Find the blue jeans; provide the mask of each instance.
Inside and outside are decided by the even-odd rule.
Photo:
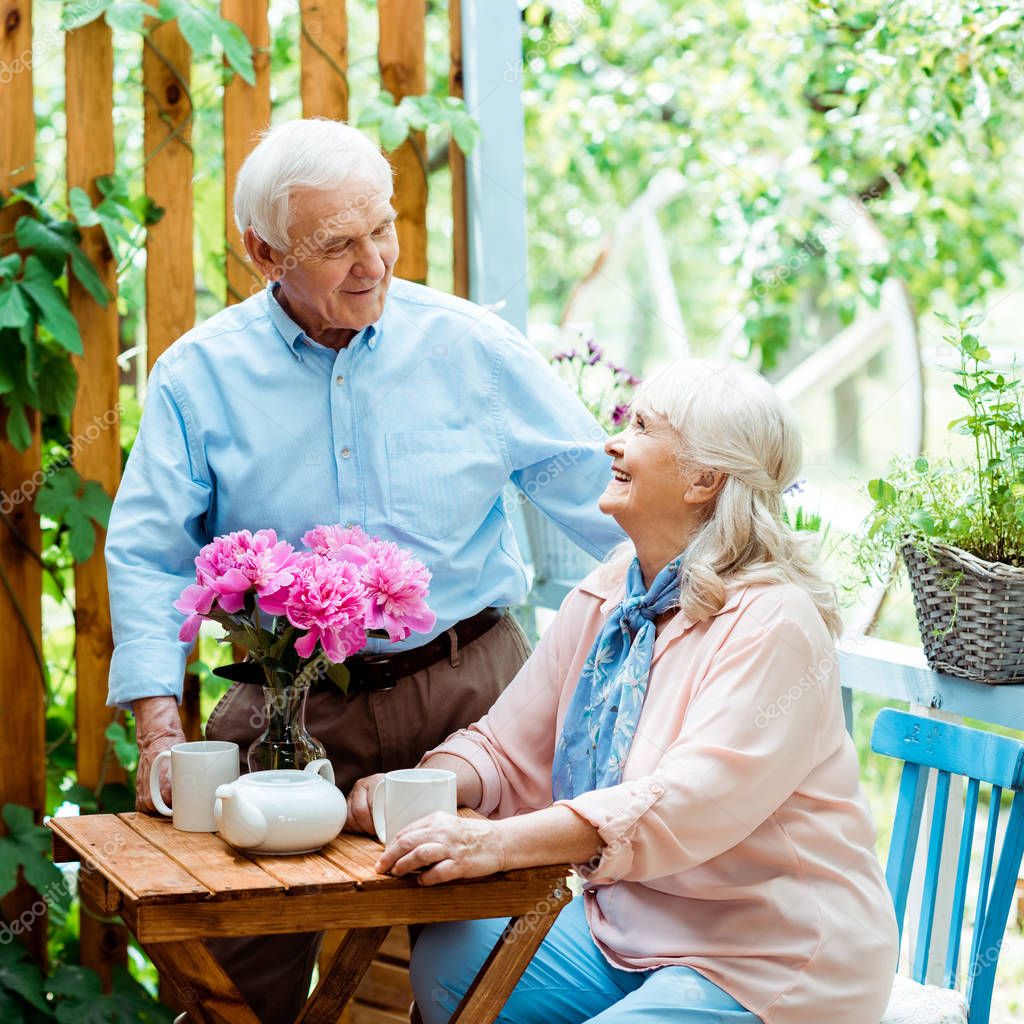
[[[561,913],[498,1017],[498,1024],[688,1024],[761,1024],[760,1019],[700,974],[687,967],[671,966],[638,972],[620,970],[610,965],[592,940],[581,898],[574,899]],[[416,941],[411,960],[411,981],[424,1024],[445,1024],[501,933],[507,918],[427,925]]]

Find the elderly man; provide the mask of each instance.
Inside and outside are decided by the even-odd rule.
[[[528,655],[528,643],[507,610],[526,595],[524,568],[502,501],[503,488],[510,480],[584,548],[601,557],[622,537],[595,506],[609,476],[602,433],[586,410],[516,330],[476,305],[392,277],[398,253],[390,166],[370,140],[348,125],[319,119],[288,122],[268,132],[246,161],[236,182],[235,216],[251,261],[270,282],[267,289],[211,318],[179,339],[157,361],[150,377],[142,423],[111,514],[106,550],[115,643],[107,702],[134,710],[139,748],[138,804],[151,810],[146,780],[156,753],[184,739],[177,707],[188,646],[176,639],[182,619],[171,604],[192,577],[194,556],[214,535],[269,526],[294,543],[316,523],[352,523],[411,549],[432,571],[430,603],[437,616],[436,629],[395,644],[371,640],[376,664],[363,667],[353,658],[350,693],[320,687],[308,698],[308,728],[326,747],[344,791],[360,776],[415,764],[422,753],[488,709]],[[211,942],[217,956],[264,1022],[292,1021],[305,996],[320,937],[311,935]],[[206,735],[249,744],[260,688],[238,684],[211,714]]]

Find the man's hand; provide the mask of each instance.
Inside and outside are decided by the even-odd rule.
[[[344,830],[351,832],[360,832],[371,835],[376,834],[372,816],[372,797],[378,783],[384,777],[384,773],[377,773],[360,779],[355,783],[348,798],[348,815]]]
[[[486,876],[506,869],[509,862],[504,822],[454,816],[439,811],[415,822],[401,831],[382,853],[376,865],[377,872],[400,876],[428,867],[419,877],[419,884],[427,886],[456,879]]]
[[[136,781],[136,809],[150,813],[155,811],[150,792],[150,774],[152,762],[158,753],[186,740],[182,727],[176,699],[172,695],[137,699],[132,702],[139,756]],[[161,796],[167,804],[171,804],[171,780],[168,766],[166,762],[161,766],[160,787]]]

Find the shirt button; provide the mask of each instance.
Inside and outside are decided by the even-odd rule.
[[[350,448],[346,447],[340,450],[340,454],[343,459],[347,459],[351,457],[351,453]]]
[[[335,383],[338,385],[342,385],[345,379],[343,375],[339,375],[335,377]]]

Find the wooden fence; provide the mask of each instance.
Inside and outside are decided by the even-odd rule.
[[[140,41],[144,95],[145,192],[168,212],[150,231],[146,245],[146,325],[149,365],[195,322],[191,127],[190,51],[175,22],[166,22]],[[0,589],[0,681],[3,687],[3,728],[0,734],[0,803],[23,803],[42,815],[45,794],[44,689],[39,657],[42,650],[40,526],[31,501],[21,501],[0,523],[0,561],[11,591]],[[97,202],[96,177],[115,171],[113,104],[114,56],[110,27],[100,19],[66,34],[67,189],[79,185]],[[258,284],[229,213],[236,172],[271,115],[269,36],[266,0],[222,0],[221,14],[240,25],[254,47],[255,85],[234,76],[223,90],[226,304],[248,296]],[[90,788],[117,776],[103,735],[114,714],[105,704],[112,642],[102,536],[91,559],[76,566],[77,768],[79,781]],[[0,194],[35,177],[32,66],[22,67],[33,46],[31,0],[6,0],[0,34],[0,68],[21,67],[19,73],[0,77]],[[346,11],[344,1],[300,0],[301,99],[304,116],[348,116]],[[73,436],[118,406],[120,339],[115,301],[102,309],[72,276],[69,300],[81,331],[85,355],[75,359],[80,382],[71,423]],[[425,39],[426,0],[378,0],[380,82],[396,99],[426,92]],[[425,280],[427,268],[427,171],[422,136],[413,136],[393,154],[401,256],[395,272],[406,279]],[[112,964],[125,962],[124,930],[83,912],[81,920],[81,960],[108,981]],[[450,147],[453,200],[453,266],[456,293],[469,294],[465,167],[459,150]],[[117,490],[121,463],[117,429],[108,429],[74,455],[74,465],[83,478],[98,480],[111,495]],[[13,493],[40,468],[39,417],[30,417],[33,444],[22,454],[0,439],[0,493]],[[115,260],[99,227],[85,229],[83,248],[94,261],[111,293],[116,295]],[[461,0],[450,0],[451,94],[462,95]],[[200,733],[198,684],[188,675],[182,712],[189,737]],[[8,919],[29,907],[37,897],[23,885],[3,903]],[[37,958],[43,960],[46,928],[34,927],[28,939]],[[13,206],[0,212],[0,233],[9,232],[21,210]]]

